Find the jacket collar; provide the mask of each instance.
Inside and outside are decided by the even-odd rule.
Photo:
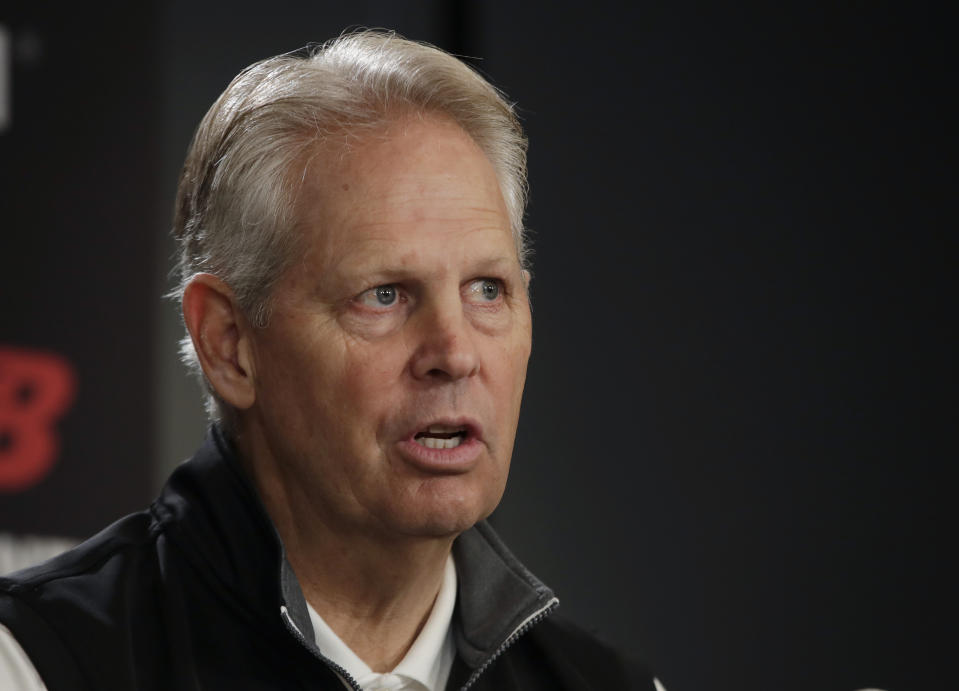
[[[305,599],[287,559],[278,534],[226,436],[214,424],[199,452],[175,471],[152,508],[164,530],[211,584],[265,621],[280,622],[280,609],[284,607],[293,623],[309,643],[314,639]],[[454,616],[454,635],[459,656],[469,668],[478,668],[523,629],[524,624],[559,603],[550,589],[529,572],[510,552],[486,521],[481,522],[455,539],[453,550],[458,582],[457,607]]]
[[[454,561],[457,567],[458,591],[454,633],[458,653],[469,668],[477,668],[522,631],[523,626],[539,614],[548,612],[559,603],[553,592],[522,565],[512,554],[485,520],[458,537],[453,546]]]

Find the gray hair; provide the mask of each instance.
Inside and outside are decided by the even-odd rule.
[[[441,114],[454,120],[478,145],[493,165],[507,209],[520,261],[525,269],[529,254],[523,220],[526,203],[526,139],[511,104],[479,74],[459,60],[433,46],[404,39],[391,32],[364,30],[253,64],[236,76],[200,122],[187,155],[178,185],[173,232],[178,246],[179,285],[169,295],[181,302],[185,287],[198,272],[214,273],[229,286],[241,308],[256,328],[269,323],[272,288],[297,255],[295,204],[305,162],[325,142],[342,135],[352,136],[383,126],[402,112]],[[185,364],[199,376],[207,393],[206,409],[212,418],[231,423],[232,411],[216,395],[203,374],[189,334],[181,342],[181,354]]]

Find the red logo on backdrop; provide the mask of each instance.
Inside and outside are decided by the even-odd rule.
[[[37,483],[50,472],[58,456],[60,444],[56,424],[73,402],[76,385],[74,370],[67,360],[53,353],[4,347],[0,346],[0,491],[18,491],[26,489]]]

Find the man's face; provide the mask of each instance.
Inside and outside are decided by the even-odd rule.
[[[270,490],[292,506],[306,506],[333,529],[371,534],[437,536],[459,533],[494,510],[505,488],[531,343],[531,322],[525,282],[510,229],[509,219],[492,166],[478,147],[459,127],[444,119],[409,117],[351,148],[324,152],[324,164],[310,167],[298,205],[304,252],[275,288],[275,307],[268,327],[252,332],[256,402],[243,416],[241,434],[252,432],[272,474]]]

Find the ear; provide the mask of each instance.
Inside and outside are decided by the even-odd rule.
[[[255,399],[254,372],[252,346],[250,339],[251,326],[235,302],[232,291],[227,284],[214,275],[202,273],[193,277],[184,290],[182,305],[184,319],[206,378],[219,396],[227,403],[237,409],[246,409],[252,406]]]
[[[525,288],[528,292],[532,277],[529,270],[523,269],[521,272],[522,278]]]

